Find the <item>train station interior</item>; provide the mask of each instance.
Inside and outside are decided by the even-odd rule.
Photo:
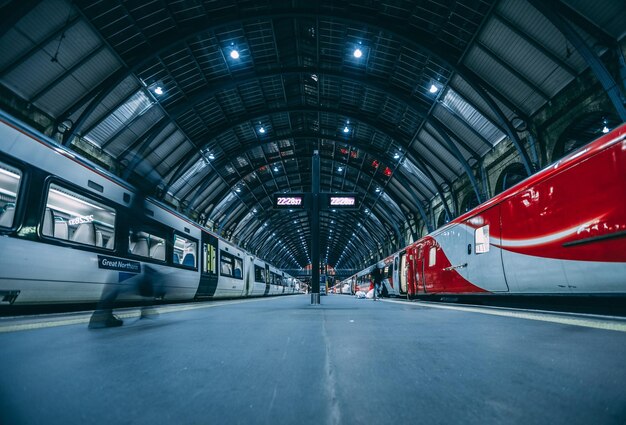
[[[0,424],[410,424],[542,424],[625,424],[626,420],[626,82],[626,3],[615,0],[0,0],[0,353]],[[116,315],[93,327],[98,310]]]

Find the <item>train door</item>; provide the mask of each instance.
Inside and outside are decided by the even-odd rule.
[[[407,255],[407,251],[405,251],[400,253],[397,259],[399,263],[399,267],[397,267],[397,282],[399,282],[399,294],[403,295],[407,294],[408,290],[407,286],[408,266]]]
[[[466,279],[474,285],[481,289],[493,292],[505,292],[509,290],[504,273],[502,258],[501,241],[500,218],[500,206],[498,205],[471,218],[464,223],[467,233]]]
[[[417,249],[415,260],[415,293],[416,295],[420,292],[420,288],[425,294],[427,292],[426,283],[425,271],[424,250],[425,249],[424,245],[420,244]]]
[[[271,280],[270,269],[268,264],[266,264],[265,267],[265,285],[266,283],[265,289],[264,296],[267,296],[269,294],[270,290]]]
[[[217,265],[218,239],[214,236],[206,232],[202,232],[202,246],[201,250],[202,254],[201,265],[200,283],[196,294],[196,298],[210,297],[214,296],[217,286],[218,280]]]

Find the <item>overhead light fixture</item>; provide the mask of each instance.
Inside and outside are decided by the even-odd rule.
[[[161,86],[157,86],[154,90],[154,93],[158,95],[159,95],[159,96],[164,94],[164,91],[162,87]]]
[[[435,84],[431,84],[431,86],[429,90],[429,92],[433,94],[438,92],[439,90],[439,89]]]
[[[607,125],[608,123],[605,117],[603,120],[603,127],[601,131],[605,134],[609,132],[610,130]]]
[[[341,167],[338,167],[337,171],[340,172],[344,171],[343,170],[343,167],[339,166]]]
[[[353,54],[355,58],[361,58],[363,54],[362,50],[361,49],[357,47],[354,51]]]
[[[273,170],[274,172],[278,172],[279,170],[277,166],[274,166]]]
[[[396,152],[397,153],[395,153],[393,158],[395,159],[399,159],[400,158],[400,154]]]
[[[208,156],[209,161],[210,160],[214,160],[215,159],[215,155],[212,153],[211,152]]]
[[[264,134],[266,131],[264,127],[262,125],[259,129],[259,133],[262,134]]]
[[[233,59],[239,59],[240,55],[238,50],[236,49],[232,49],[230,52],[230,57]]]

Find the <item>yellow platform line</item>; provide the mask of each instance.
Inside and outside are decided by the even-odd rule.
[[[498,316],[555,323],[614,331],[626,332],[626,320],[619,318],[605,318],[605,316],[591,317],[573,313],[562,313],[542,312],[523,310],[512,310],[495,307],[481,307],[461,306],[442,304],[427,302],[414,302],[394,300],[387,300],[385,301],[413,305],[417,305],[432,308],[452,310],[470,312]]]

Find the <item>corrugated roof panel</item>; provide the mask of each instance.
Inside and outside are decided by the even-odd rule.
[[[194,158],[197,157],[193,165],[189,167],[185,173],[175,182],[169,188],[168,192],[171,196],[175,196],[177,192],[181,190],[193,176],[199,173],[203,173],[208,166],[203,158],[199,155],[195,155]]]
[[[587,67],[586,62],[566,39],[552,24],[552,23],[539,12],[524,1],[512,0],[503,0],[498,3],[497,9],[504,17],[518,25],[520,29],[564,61],[579,72]]]
[[[126,78],[111,91],[96,107],[91,115],[86,119],[82,129],[84,131],[90,128],[109,114],[112,108],[113,108],[125,99],[131,96],[131,94],[137,91],[140,86],[135,77],[133,75]],[[73,114],[70,119],[77,119],[80,115]]]
[[[472,155],[468,150],[469,148],[481,156],[490,150],[490,144],[488,140],[482,139],[463,124],[460,117],[454,115],[450,110],[443,106],[437,105],[433,111],[433,116],[437,118],[445,125],[446,129],[456,142],[459,148],[465,157],[467,158]]]
[[[619,0],[604,1],[599,3],[586,0],[563,0],[563,2],[569,5],[576,10],[583,16],[590,20],[605,31],[609,33],[612,37],[618,40],[626,36],[626,6],[623,1]]]
[[[487,140],[493,145],[497,144],[505,135],[496,127],[492,123],[489,119],[484,116],[471,105],[468,103],[451,88],[447,90],[442,103],[451,109],[466,122],[475,129]]]
[[[500,124],[495,112],[490,107],[476,91],[460,75],[456,74],[448,85],[468,101],[472,103],[475,108],[479,108],[481,113],[494,123]]]
[[[49,42],[41,49],[35,52],[3,78],[4,83],[13,88],[25,98],[29,100],[35,95],[47,87],[47,86],[99,46],[101,42],[85,21],[81,21],[67,29],[65,37],[61,41],[53,40]]]
[[[422,147],[430,151],[446,162],[451,169],[456,171],[456,175],[461,175],[464,171],[461,163],[449,149],[446,142],[438,135],[436,130],[429,124],[426,124],[424,128],[420,133],[418,138],[421,142],[417,149],[419,152]],[[463,147],[457,145],[457,147],[462,153],[465,152]]]
[[[170,122],[166,126],[154,139],[151,144],[151,149],[154,149],[154,152],[161,155],[163,157],[186,139],[183,133],[178,130],[174,123]]]
[[[403,173],[409,176],[422,184],[427,187],[429,191],[434,192],[436,191],[436,187],[432,183],[429,177],[423,172],[412,162],[408,160],[404,160],[400,166]]]
[[[177,162],[190,152],[198,150],[192,144],[187,141],[182,142],[174,150],[168,153],[164,156],[160,155],[154,155],[161,159],[161,161],[155,161],[157,165],[156,166],[159,171],[161,175],[165,175],[170,174]]]
[[[34,44],[25,34],[13,27],[6,32],[3,37],[0,38],[0,69],[3,70],[24,54],[34,46]]]
[[[105,79],[119,68],[117,61],[111,53],[106,50],[103,50],[91,60],[86,63],[66,78],[59,82],[42,96],[35,104],[53,116],[58,116],[75,103],[90,90],[100,82]]]
[[[512,31],[504,24],[497,20],[492,20],[486,27],[481,37],[481,41],[499,57],[536,85],[545,93],[551,97],[557,94],[559,90],[570,82],[574,77],[547,56]]]
[[[507,97],[516,105],[528,115],[537,110],[545,103],[545,100],[530,87],[518,79],[505,68],[492,59],[478,47],[474,46],[470,50],[466,56],[465,61],[467,66],[486,80],[499,91]]]
[[[129,121],[124,128],[120,130],[114,140],[107,140],[108,144],[105,149],[107,152],[115,157],[117,157],[137,140],[145,133],[154,126],[154,124],[164,117],[164,113],[158,108],[151,108],[131,122]]]
[[[94,129],[84,136],[88,140],[100,146],[121,129],[125,125],[131,121],[136,117],[144,113],[153,105],[150,98],[141,90],[130,97],[124,104],[120,106],[99,124]]]
[[[44,1],[38,2],[36,7],[32,10],[18,22],[16,26],[33,41],[38,44],[45,39],[58,30],[64,28],[67,22],[73,20],[78,13],[71,3],[65,0],[53,0],[51,1]],[[57,44],[59,38],[57,36]]]

